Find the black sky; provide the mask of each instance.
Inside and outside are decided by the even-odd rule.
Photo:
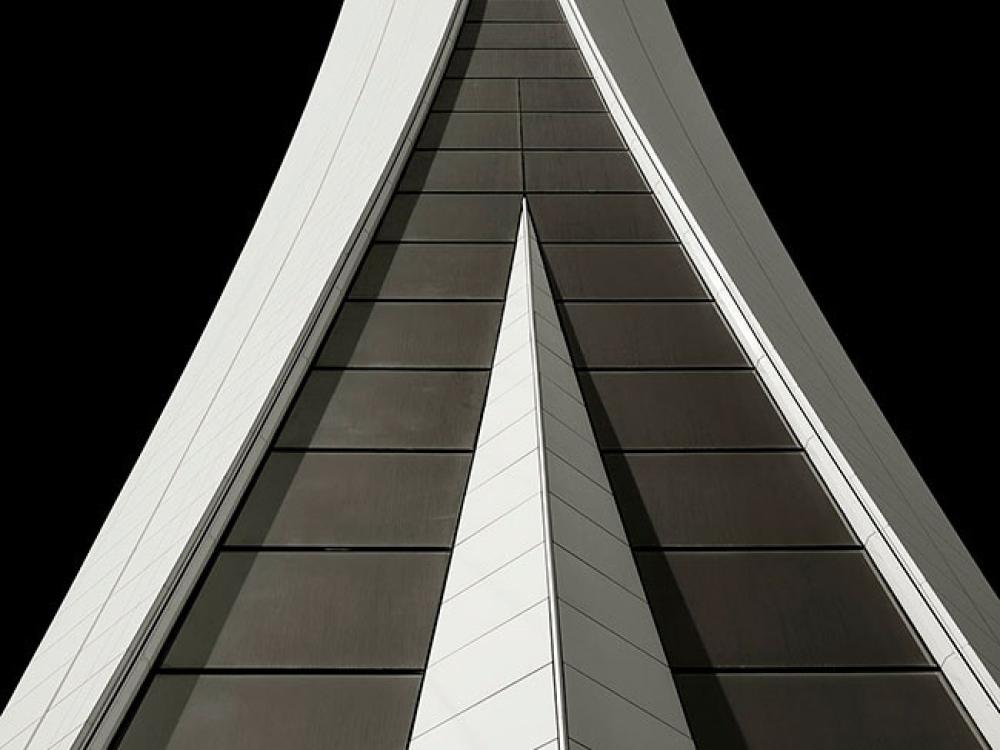
[[[257,16],[176,4],[169,10],[80,9],[27,26],[29,47],[14,73],[15,135],[8,138],[16,243],[6,248],[10,421],[17,445],[8,461],[9,484],[2,565],[16,613],[5,616],[5,667],[0,696],[8,695],[43,634],[158,416],[225,284],[283,156],[336,21],[336,2],[320,10],[279,5]],[[841,341],[916,464],[972,552],[996,586],[991,435],[983,442],[976,427],[992,415],[995,372],[989,361],[993,333],[991,192],[978,192],[976,178],[991,155],[987,68],[972,33],[985,19],[877,11],[831,13],[828,7],[672,2],[675,19],[716,112],[768,214]]]

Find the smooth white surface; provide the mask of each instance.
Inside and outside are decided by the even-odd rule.
[[[556,735],[556,710],[538,710],[543,706],[552,706],[552,669],[550,664],[510,686],[488,700],[484,700],[445,723],[412,740],[409,747],[413,750],[532,750],[554,742]]]
[[[556,727],[562,714],[559,665],[550,615],[554,607],[551,584],[545,486],[538,425],[537,368],[533,353],[526,233],[526,216],[523,211],[494,359],[494,369],[504,364],[508,373],[499,385],[491,377],[458,529],[445,587],[444,605],[440,611],[418,703],[411,748],[456,748],[455,732],[469,738],[489,737],[509,748],[534,748],[562,732],[546,734],[533,745],[521,745],[508,727],[519,722],[531,727]],[[548,681],[542,696],[527,706],[508,696],[545,664],[557,666],[544,671]],[[484,593],[496,597],[484,604],[489,616],[468,618],[471,605],[462,599],[482,600]],[[528,498],[500,516],[494,509],[508,507],[511,497]],[[534,600],[540,592],[541,602],[524,612],[525,599]],[[503,589],[531,592],[525,596],[504,595]],[[487,515],[495,515],[493,522],[482,523]],[[511,708],[527,714],[510,716]],[[527,350],[527,358],[512,354]],[[484,587],[493,578],[498,583]],[[480,747],[470,742],[462,747]]]
[[[849,524],[864,544],[872,560],[977,725],[990,743],[1000,747],[1000,689],[974,651],[962,647],[969,643],[945,607],[929,587],[922,573],[820,420],[728,272],[666,170],[630,108],[574,0],[559,0],[586,62],[616,124],[658,202],[727,321],[797,439],[804,446]]]
[[[534,750],[539,744],[522,744],[509,726],[555,727],[555,747],[570,748],[574,737],[593,750],[633,746],[691,748],[691,742],[678,698],[608,484],[565,343],[525,205],[521,221],[494,365],[503,377],[491,379],[458,533],[420,698],[411,748],[481,747],[476,738],[486,737],[507,747]],[[510,696],[525,682],[541,683],[545,674],[545,695],[528,706]],[[575,673],[573,690],[563,683],[568,669]],[[539,672],[539,661],[551,667]]]
[[[287,365],[327,283],[349,245],[408,123],[447,28],[457,0],[350,0],[345,4],[306,108],[261,213],[212,316],[162,414],[83,565],[0,719],[0,748],[48,748],[71,740],[84,722],[178,560],[179,555],[226,478]]]

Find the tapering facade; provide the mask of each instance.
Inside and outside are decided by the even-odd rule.
[[[348,0],[285,162],[223,298],[128,483],[0,721],[0,748],[283,748],[613,750],[656,748],[983,748],[1000,744],[1000,604],[916,473],[797,277],[707,105],[663,2],[643,0]]]

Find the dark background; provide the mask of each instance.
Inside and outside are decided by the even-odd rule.
[[[194,346],[257,215],[301,112],[338,14],[335,2],[309,13],[280,4],[260,15],[212,10],[193,4],[125,11],[88,7],[25,27],[30,49],[13,68],[14,135],[8,137],[8,182],[15,194],[9,221],[18,239],[6,248],[9,414],[16,447],[8,452],[3,564],[7,603],[1,697],[9,695],[64,595]],[[832,326],[925,479],[995,587],[998,581],[991,476],[993,434],[976,437],[996,374],[988,359],[993,332],[991,200],[997,190],[978,192],[975,179],[986,167],[991,89],[973,32],[986,19],[873,10],[833,12],[803,4],[796,9],[686,1],[669,4],[715,110],[766,210]]]

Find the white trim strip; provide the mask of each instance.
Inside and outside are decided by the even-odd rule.
[[[656,198],[721,311],[789,426],[808,454],[848,522],[957,695],[987,741],[1000,747],[1000,689],[899,539],[806,398],[744,298],[660,160],[616,82],[574,0],[559,0],[570,26],[612,116]]]
[[[532,267],[538,253],[537,241],[531,221],[526,198],[522,198],[522,211],[514,257],[521,255],[526,265],[527,291],[529,322],[529,345],[533,377],[535,415],[538,446],[538,465],[542,507],[549,610],[558,734],[557,740],[559,750],[567,750],[569,733],[567,724],[565,678],[559,617],[559,600],[557,591],[551,502],[548,485],[547,455],[542,407],[541,378],[541,368],[538,358],[537,311],[535,300],[535,283]]]

